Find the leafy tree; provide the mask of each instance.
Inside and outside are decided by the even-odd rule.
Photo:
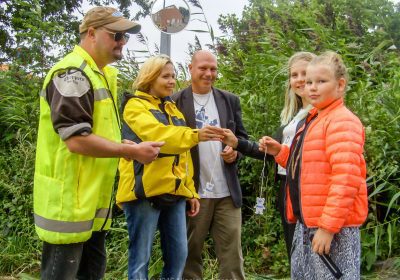
[[[52,63],[58,48],[61,53],[65,53],[71,47],[60,48],[64,46],[73,46],[73,43],[77,41],[77,35],[76,31],[78,26],[77,17],[73,15],[82,2],[80,1],[46,1],[32,0],[28,1],[20,0],[6,1],[2,5],[1,14],[0,35],[0,46],[4,51],[0,57],[4,62],[18,61],[22,64],[34,69],[45,67]]]
[[[83,0],[65,0],[61,1],[47,0],[4,0],[0,5],[0,50],[0,63],[17,63],[26,66],[35,71],[41,69],[42,71],[52,65],[57,58],[68,53],[79,40],[78,27],[80,22],[77,16],[79,14],[83,16],[82,6]],[[130,7],[135,4],[140,8],[134,16],[136,19],[149,14],[152,1],[136,0],[137,1],[119,0],[90,0],[84,2],[94,5],[113,5],[118,6],[125,16],[130,17]]]

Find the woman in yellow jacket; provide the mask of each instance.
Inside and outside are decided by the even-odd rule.
[[[149,140],[165,142],[157,159],[151,163],[144,165],[138,162],[127,159],[121,159],[119,167],[120,177],[117,195],[117,204],[123,208],[127,221],[130,241],[129,246],[128,279],[148,279],[148,268],[155,231],[159,228],[164,264],[161,279],[181,279],[187,253],[186,220],[185,216],[186,202],[189,208],[187,212],[188,216],[195,216],[199,210],[199,203],[193,180],[193,169],[189,150],[201,141],[214,140],[220,141],[223,136],[223,129],[216,127],[207,127],[200,129],[192,129],[187,127],[183,116],[170,97],[175,87],[175,72],[171,60],[165,56],[158,56],[148,59],[142,66],[134,83],[135,95],[125,95],[123,103],[123,123],[122,132],[123,138],[136,143]]]

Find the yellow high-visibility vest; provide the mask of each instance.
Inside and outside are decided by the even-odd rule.
[[[121,142],[119,118],[116,105],[117,99],[117,70],[110,66],[106,66],[100,71],[94,61],[86,51],[79,46],[75,46],[74,50],[54,66],[47,75],[41,92],[40,103],[40,116],[35,165],[34,188],[34,215],[36,231],[40,239],[53,244],[65,244],[83,242],[89,239],[93,231],[105,230],[109,229],[111,222],[111,214],[110,207],[112,191],[119,158],[97,158],[71,153],[65,143],[55,131],[52,124],[50,107],[45,98],[46,94],[46,89],[54,74],[71,69],[80,69],[89,80],[94,96],[94,104],[92,133],[99,136],[115,142]]]

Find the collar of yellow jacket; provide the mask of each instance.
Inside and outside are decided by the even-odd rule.
[[[111,66],[107,65],[100,71],[97,65],[93,59],[85,49],[78,45],[75,45],[73,52],[82,57],[94,71],[101,73],[107,74],[105,75],[111,74],[116,76],[118,73],[117,69]]]
[[[135,94],[137,97],[145,99],[151,103],[157,105],[161,103],[174,103],[171,97],[169,96],[162,98],[157,97],[147,93],[137,90],[136,89]]]

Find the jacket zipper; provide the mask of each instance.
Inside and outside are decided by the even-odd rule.
[[[177,156],[176,154],[172,164],[172,174],[176,177],[175,182],[178,180],[182,183],[183,179],[176,175],[174,171],[176,165],[177,166],[178,166],[180,161],[180,155],[178,154]],[[170,124],[174,125],[172,121],[171,120],[171,116],[166,112],[165,107],[166,102],[162,99],[160,99],[161,103],[159,106],[161,110],[166,116],[169,124],[172,125]],[[178,186],[176,187],[175,188],[175,194],[179,187],[180,186]]]
[[[299,165],[299,175],[297,180],[299,181],[297,183],[299,187],[298,190],[299,194],[299,210],[301,219],[305,226],[305,221],[302,210],[302,204],[301,191],[301,187],[300,182],[302,171],[301,173],[302,163],[302,152],[305,135],[304,136],[302,140],[303,140],[301,144],[300,150],[301,154],[301,159]],[[305,130],[304,132],[305,134],[307,130]]]
[[[300,152],[301,154],[301,159],[299,163],[299,170],[298,183],[297,181],[299,188],[298,187],[299,196],[299,210],[302,221],[306,227],[307,227],[303,214],[302,209],[302,205],[301,186],[301,179],[302,171],[303,151],[303,147],[306,134],[311,124],[316,118],[319,115],[316,115],[312,117],[308,123],[306,121],[305,127],[303,131],[303,136],[301,140]]]
[[[112,101],[114,110],[117,120],[118,125],[120,130],[122,129],[121,125],[121,121],[118,113],[114,98],[111,92],[109,84],[107,79],[103,73],[98,72],[102,77],[103,75],[103,77],[106,82],[108,91],[109,91],[109,95]]]
[[[109,92],[109,95],[111,99],[113,104],[114,112],[115,113],[119,129],[122,130],[120,118],[118,113],[114,98],[111,92],[110,87],[108,81],[103,73],[99,72],[98,72],[104,79],[107,85],[107,88]],[[104,228],[110,215],[112,203],[112,195],[114,191],[114,183],[113,185],[109,203],[109,206],[105,220],[101,228],[100,227],[100,232],[103,231]]]

